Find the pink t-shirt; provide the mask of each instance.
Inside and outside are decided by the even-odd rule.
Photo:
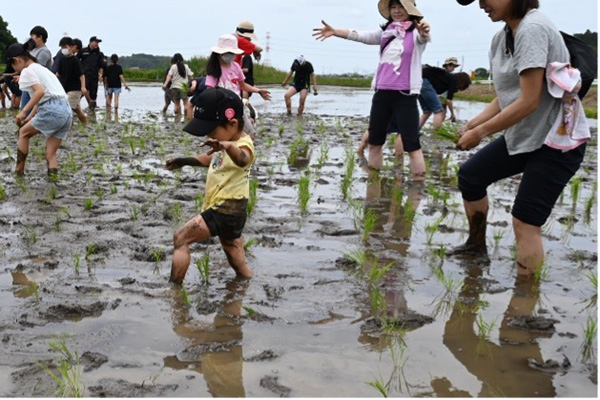
[[[237,94],[241,97],[241,85],[245,80],[245,76],[239,64],[232,62],[232,64],[227,67],[221,66],[222,73],[220,79],[218,79],[214,76],[207,75],[206,80],[206,86],[211,87],[220,87],[231,90]]]

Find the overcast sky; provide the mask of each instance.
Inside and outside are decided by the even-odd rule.
[[[316,42],[311,36],[313,28],[320,26],[321,18],[336,28],[352,28],[360,30],[374,30],[384,21],[377,11],[377,0],[232,0],[228,1],[184,0],[161,1],[149,0],[112,0],[90,1],[85,0],[39,1],[1,0],[0,14],[8,24],[13,35],[21,41],[28,37],[30,29],[36,25],[43,25],[49,32],[48,44],[53,53],[58,49],[58,42],[64,34],[83,39],[85,45],[90,36],[95,35],[102,39],[101,50],[108,54],[129,55],[133,53],[145,53],[170,56],[179,51],[186,58],[196,55],[208,55],[220,34],[233,32],[240,21],[248,19],[254,23],[259,38],[258,43],[266,48],[266,34],[270,31],[271,39],[270,59],[273,66],[286,70],[297,55],[302,54],[313,64],[317,73],[373,72],[378,62],[377,47],[331,38],[323,42]],[[488,66],[487,53],[493,34],[503,27],[501,23],[492,23],[478,6],[478,1],[467,7],[459,6],[455,0],[417,0],[418,7],[432,27],[432,41],[424,53],[423,62],[439,66],[448,55],[464,59],[465,71]],[[549,16],[560,29],[570,33],[579,33],[589,29],[597,32],[598,16],[597,0],[540,0],[541,10]]]

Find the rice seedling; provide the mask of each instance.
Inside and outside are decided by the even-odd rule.
[[[55,230],[58,231],[62,230],[61,229],[62,220],[60,216],[61,215],[57,216],[53,225]]]
[[[592,316],[588,316],[586,323],[586,325],[582,327],[583,331],[584,340],[581,347],[581,352],[584,363],[594,358],[594,351],[593,342],[597,335],[597,321]]]
[[[309,175],[303,175],[298,182],[298,202],[301,213],[306,213],[308,207],[308,203],[311,197],[310,190],[310,184],[311,180]]]
[[[416,211],[414,208],[413,204],[410,199],[411,198],[407,198],[405,202],[403,207],[404,211],[403,219],[405,223],[412,224],[416,215]]]
[[[459,130],[458,126],[451,123],[442,123],[442,126],[434,131],[434,134],[438,137],[442,139],[452,141],[453,143],[457,143],[461,137],[458,134]]]
[[[319,135],[323,135],[326,131],[326,126],[323,120],[319,120],[317,123],[316,131]]]
[[[105,152],[105,145],[103,141],[100,141],[96,146],[93,152],[95,158],[96,157],[97,157]]]
[[[378,286],[369,287],[368,291],[370,304],[371,314],[374,316],[383,317],[387,309],[387,303],[384,295],[381,290]]]
[[[454,279],[453,275],[445,275],[441,266],[433,268],[433,273],[437,280],[443,285],[444,289],[433,301],[434,307],[433,315],[436,316],[440,315],[445,315],[453,309],[458,298],[458,294],[457,292],[461,285],[461,281],[458,279]]]
[[[427,191],[430,196],[431,196],[434,203],[438,201],[441,197],[441,191],[439,186],[433,184],[429,184],[427,188]]]
[[[119,175],[122,175],[123,171],[123,165],[119,163],[115,166],[116,170]]]
[[[582,181],[582,177],[576,176],[571,179],[570,186],[571,196],[573,204],[574,205],[577,203],[579,195],[581,185]]]
[[[30,245],[36,244],[38,242],[39,238],[35,230],[32,226],[29,226],[25,225],[26,229],[26,231],[23,238],[25,242],[29,244]]]
[[[541,265],[537,268],[534,274],[534,278],[535,286],[539,286],[540,283],[547,280],[549,273],[549,269],[546,263],[545,263],[543,259]]]
[[[278,127],[278,132],[280,137],[282,137],[284,133],[285,129],[285,126],[282,124],[281,123]]]
[[[6,200],[7,199],[7,195],[6,194],[5,189],[1,183],[0,185],[0,201]]]
[[[354,153],[351,147],[346,148],[345,163],[345,172],[342,178],[341,187],[342,194],[343,200],[347,200],[350,194],[351,187],[353,182],[353,177],[355,166],[355,160]]]
[[[51,186],[45,199],[42,200],[44,203],[49,204],[54,200],[56,199],[58,194],[58,189],[55,187],[57,186]]]
[[[245,252],[249,251],[250,248],[255,246],[258,242],[259,241],[255,238],[251,238],[245,242],[243,247]]]
[[[93,208],[94,204],[93,200],[90,198],[86,198],[84,201],[84,208],[86,211],[90,211]]]
[[[118,189],[116,185],[115,184],[111,184],[110,189],[110,193],[113,194],[113,195],[118,193]]]
[[[40,306],[39,305],[41,301],[39,290],[39,285],[37,282],[33,281],[29,283],[29,292],[33,297],[36,306]]]
[[[181,290],[181,296],[182,302],[185,306],[189,306],[191,305],[191,301],[189,295],[186,290],[185,287],[182,286],[180,290]]]
[[[146,139],[142,136],[143,137],[139,137],[138,142],[138,147],[142,150],[144,150],[146,147]]]
[[[362,269],[363,269],[367,266],[368,257],[367,253],[363,250],[355,250],[350,252],[344,253],[343,258],[347,260],[349,260],[355,263]]]
[[[435,220],[434,220],[432,224],[429,224],[425,226],[426,236],[427,240],[427,244],[430,245],[436,232],[437,234],[439,227],[444,218],[440,217]]]
[[[86,183],[89,187],[91,185],[93,176],[91,172],[89,171],[88,171],[85,173]]]
[[[195,198],[194,200],[194,204],[195,212],[198,213],[199,213],[203,205],[204,201],[204,197],[202,193],[198,193]]]
[[[62,397],[79,398],[85,396],[85,385],[82,379],[83,370],[78,352],[72,353],[66,344],[64,337],[58,337],[49,343],[50,349],[59,353],[63,358],[54,362],[58,372],[56,373],[45,363],[38,363],[41,367],[52,379],[56,386],[54,392],[55,397]]]
[[[94,255],[98,253],[98,247],[94,244],[87,246],[86,249],[85,260],[88,261],[92,255]]]
[[[94,168],[98,171],[99,175],[103,177],[106,177],[106,172],[104,168],[104,164],[100,161],[94,164]]]
[[[79,274],[81,263],[81,256],[80,254],[76,254],[75,256],[74,263],[74,268],[76,275],[80,275]]]
[[[504,236],[504,232],[500,230],[498,230],[493,233],[493,237],[494,243],[496,248],[499,247],[500,242]]]
[[[127,142],[132,153],[132,155],[133,155],[137,154],[135,153],[136,147],[136,143],[135,138],[131,137],[130,136],[127,140]]]
[[[242,308],[248,315],[251,318],[256,315],[260,312],[248,306],[242,306]]]
[[[389,396],[388,392],[385,385],[381,379],[375,379],[377,380],[366,382],[364,382],[368,385],[376,389],[384,398],[388,398]]]
[[[296,127],[296,132],[297,130],[298,135],[303,135],[303,127],[299,122]]]
[[[589,225],[592,219],[592,210],[595,204],[596,200],[596,199],[595,195],[596,191],[593,191],[594,194],[590,196],[586,202],[586,204],[584,214],[584,219],[585,223]]]
[[[23,192],[27,192],[28,189],[25,181],[22,177],[18,177],[14,180],[17,185],[22,191]]]
[[[95,192],[96,198],[97,196],[98,201],[102,201],[104,197],[105,193],[104,189],[102,187],[98,187]]]
[[[434,249],[434,255],[436,256],[442,261],[444,260],[447,250],[445,245],[441,244],[438,248]]]
[[[258,188],[258,180],[252,178],[249,182],[249,197],[247,205],[247,211],[248,215],[252,214],[256,207],[258,200],[257,192]]]
[[[374,287],[378,286],[384,277],[390,270],[393,266],[395,262],[391,262],[385,265],[380,266],[378,261],[376,260],[373,264],[369,271],[368,276],[368,282],[369,286]]]
[[[138,208],[136,206],[132,206],[130,213],[130,216],[131,220],[136,221],[138,220]]]
[[[143,182],[146,183],[150,182],[153,178],[154,180],[155,174],[152,172],[147,172],[142,178]]]
[[[485,321],[482,314],[480,312],[475,320],[478,331],[478,336],[480,340],[489,340],[491,333],[495,327],[496,323],[496,320],[489,322]]]
[[[294,139],[295,140],[291,143],[288,158],[288,163],[291,165],[296,165],[299,158],[307,158],[308,154],[309,147],[309,143],[303,136],[299,136]]]
[[[369,236],[374,230],[379,219],[377,213],[372,209],[367,209],[363,217],[363,235],[362,237],[363,241],[367,241]]]
[[[177,224],[181,223],[183,218],[181,204],[179,203],[173,203],[169,209],[168,210],[168,214],[175,223],[176,224]]]
[[[329,156],[329,148],[327,143],[322,143],[319,150],[319,156],[317,161],[316,168],[319,170],[323,169],[322,168],[328,160]]]
[[[66,206],[64,206],[59,210],[59,214],[64,214],[68,217],[70,218],[71,216],[69,210]]]
[[[201,278],[201,281],[205,284],[209,284],[210,276],[210,255],[206,252],[200,259],[196,260],[195,264],[197,268]]]

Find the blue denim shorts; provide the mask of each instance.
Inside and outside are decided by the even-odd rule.
[[[107,88],[106,90],[106,94],[120,94],[122,90],[122,88]]]
[[[443,108],[437,93],[431,84],[428,79],[424,78],[422,86],[418,99],[424,114],[435,114],[443,112]]]
[[[65,139],[72,125],[72,111],[66,98],[53,98],[38,106],[38,111],[34,118],[30,121],[33,127],[47,137],[55,137],[62,140]]]

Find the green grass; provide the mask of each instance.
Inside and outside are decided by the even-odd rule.
[[[247,211],[248,215],[252,214],[256,208],[256,205],[258,201],[258,196],[257,194],[259,181],[255,179],[251,179],[249,182],[249,197],[247,205]]]
[[[4,188],[0,183],[0,201],[6,200],[7,198],[7,196]]]
[[[84,205],[83,205],[85,210],[88,211],[89,211],[93,208],[94,204],[93,200],[90,198],[86,198],[84,201]]]

